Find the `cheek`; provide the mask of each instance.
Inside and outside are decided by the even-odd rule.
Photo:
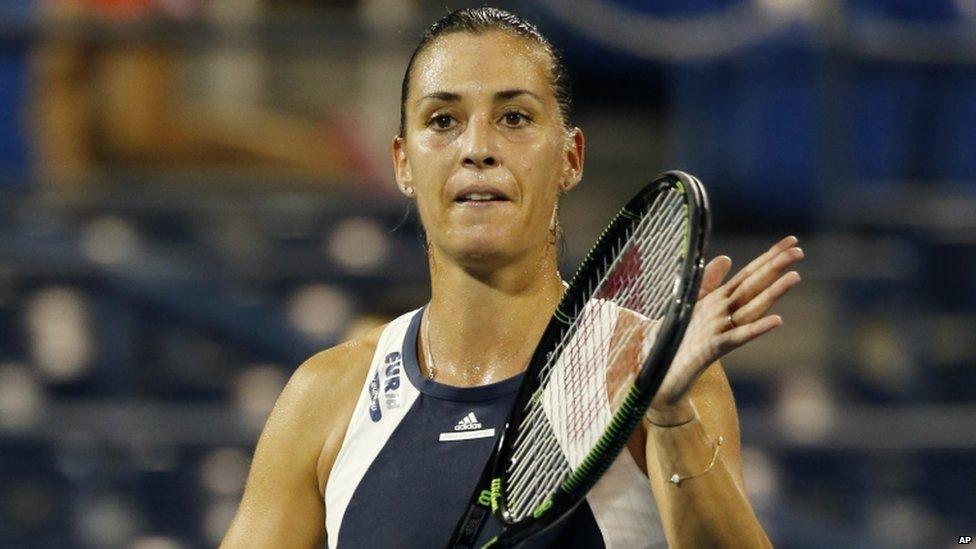
[[[422,131],[418,132],[416,141],[418,148],[428,152],[441,150],[451,145],[456,139],[455,131],[440,132]]]
[[[561,148],[551,140],[545,140],[528,145],[528,149],[522,149],[518,154],[514,154],[524,187],[524,191],[530,195],[530,201],[544,203],[547,208],[551,206],[558,192],[559,185],[562,179]]]
[[[426,195],[437,192],[442,187],[453,164],[456,156],[456,147],[449,141],[437,136],[425,136],[416,141],[410,153],[412,172],[418,191]],[[419,196],[418,200],[424,198]]]

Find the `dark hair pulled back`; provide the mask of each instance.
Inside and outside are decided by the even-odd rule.
[[[567,71],[561,58],[549,41],[541,34],[536,26],[515,14],[494,7],[482,7],[453,11],[434,23],[424,34],[410,57],[401,86],[401,102],[399,136],[404,138],[406,126],[406,105],[413,66],[416,59],[436,38],[448,34],[462,32],[478,34],[496,30],[506,32],[529,40],[539,45],[547,53],[551,60],[550,82],[557,101],[564,126],[570,127],[571,93]]]

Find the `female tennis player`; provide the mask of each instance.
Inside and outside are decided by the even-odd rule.
[[[526,365],[565,288],[557,269],[558,201],[581,181],[584,161],[584,133],[569,124],[569,95],[564,68],[548,42],[531,24],[502,10],[482,8],[453,12],[430,27],[409,61],[402,86],[401,129],[391,145],[395,177],[402,194],[415,202],[427,236],[432,298],[426,307],[410,312],[365,337],[320,353],[299,367],[282,393],[260,437],[240,508],[225,538],[224,547],[439,547],[447,542],[507,416]],[[528,546],[625,547],[769,546],[769,542],[745,495],[736,408],[719,358],[781,325],[782,319],[768,310],[801,279],[790,267],[803,256],[795,238],[787,236],[726,281],[732,261],[720,255],[706,266],[693,319],[661,388],[631,442],[571,516],[528,542]],[[479,539],[486,539],[499,529],[493,518]]]

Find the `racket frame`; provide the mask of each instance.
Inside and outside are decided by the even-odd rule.
[[[541,338],[531,359],[505,427],[485,467],[469,506],[456,528],[449,547],[472,547],[487,517],[486,499],[490,500],[491,511],[503,525],[503,531],[483,547],[511,546],[523,541],[556,523],[582,501],[589,490],[609,467],[626,444],[661,385],[685,332],[696,302],[702,275],[706,242],[710,227],[708,200],[701,183],[692,175],[679,171],[670,171],[662,174],[647,185],[619,211],[580,265]],[[669,304],[656,340],[631,388],[595,447],[559,488],[532,511],[530,519],[512,520],[504,498],[504,471],[514,450],[505,443],[517,437],[517,431],[527,412],[526,405],[540,387],[540,382],[533,373],[547,363],[552,350],[569,336],[567,329],[573,330],[575,318],[566,312],[580,313],[594,290],[587,282],[601,279],[613,265],[604,263],[605,251],[626,236],[627,231],[638,224],[655,197],[668,187],[681,187],[686,195],[688,228],[685,238],[685,259],[679,279],[684,282],[678,297]],[[490,497],[485,496],[490,485]]]

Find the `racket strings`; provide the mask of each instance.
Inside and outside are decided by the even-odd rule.
[[[561,483],[571,471],[571,466],[563,456],[564,452],[575,457],[573,465],[578,465],[581,458],[594,444],[612,417],[606,406],[609,398],[606,394],[604,372],[599,370],[599,376],[589,376],[588,398],[581,398],[580,392],[572,389],[567,389],[565,399],[571,402],[557,402],[550,408],[550,412],[573,410],[572,418],[567,419],[565,413],[553,419],[552,424],[561,425],[562,437],[557,437],[551,426],[535,430],[536,440],[542,433],[542,439],[535,447],[530,458],[544,456],[531,462],[534,466],[517,471],[510,481],[513,487],[512,500],[515,513],[524,513],[534,508],[550,492],[540,491],[536,487],[543,486],[550,490]],[[613,364],[627,346],[622,345],[615,348],[606,363]],[[569,370],[563,378],[575,381],[584,377],[577,372]],[[583,439],[559,441],[575,432],[587,436]],[[624,333],[620,340],[626,341],[632,339],[636,328]],[[581,409],[579,404],[572,405],[573,400],[586,402]],[[534,409],[535,415],[540,415],[542,408]],[[597,314],[591,314],[590,319],[598,318]],[[527,482],[520,483],[520,478],[524,478]],[[624,300],[632,296],[624,294]],[[602,411],[604,417],[598,417]],[[525,497],[533,494],[537,497]],[[637,361],[636,356],[631,361]],[[528,446],[523,446],[522,451]],[[541,471],[540,475],[534,474]]]
[[[556,348],[557,352],[552,355],[558,357],[557,353],[562,350],[563,356],[575,353],[578,357],[579,351],[579,345],[586,339],[577,337],[565,337]],[[578,310],[576,317],[577,322],[584,321],[585,323],[575,331],[567,330],[567,332],[579,333],[581,328],[585,329],[588,326],[592,325],[597,316],[592,314],[582,315]],[[550,360],[543,371],[541,377],[543,377],[542,386],[549,382],[553,365],[556,361]],[[643,278],[646,279],[659,276],[659,272],[661,268],[654,270],[645,272]],[[633,291],[634,286],[629,286],[627,291],[622,294],[624,298],[630,297]],[[653,227],[648,231],[642,231],[646,234],[654,234],[659,227]],[[600,306],[603,304],[598,301],[590,301],[588,306]],[[540,412],[540,408],[529,403],[526,408],[533,407],[536,414]],[[573,346],[568,350],[564,347],[571,341]],[[529,423],[530,417],[526,417],[525,423]],[[666,284],[662,288],[668,289],[670,285]],[[520,432],[524,435],[526,431]],[[663,265],[665,262],[658,262]],[[517,440],[516,445],[520,444]]]
[[[557,411],[573,410],[572,419],[567,419],[564,413],[552,423],[562,424],[564,437],[575,432],[588,435],[568,448],[560,448],[560,441],[551,426],[535,430],[535,439],[542,433],[541,444],[535,444],[535,455],[544,454],[544,459],[534,461],[534,466],[516,471],[511,480],[514,491],[512,495],[513,508],[518,515],[534,508],[551,490],[562,482],[571,471],[570,465],[563,456],[563,452],[577,456],[575,466],[589,448],[594,445],[610,420],[611,414],[606,409],[606,404],[611,397],[606,396],[604,372],[600,371],[598,375],[593,375],[589,389],[589,398],[585,398],[583,408],[578,405],[572,406],[567,402],[558,402],[550,408]],[[613,364],[628,345],[621,345],[614,348],[606,364]],[[580,392],[569,389],[566,400],[580,400]],[[619,339],[626,341],[632,339],[638,328],[632,328]],[[567,378],[575,381],[583,378],[574,372],[569,372]],[[666,292],[670,284],[656,286],[658,294]],[[631,292],[620,296],[625,300],[633,296]],[[534,414],[538,416],[543,407],[537,407]],[[538,486],[546,487],[549,491],[536,490]],[[604,410],[604,418],[596,417]],[[529,481],[520,483],[520,477]],[[645,291],[642,301],[647,302]],[[520,452],[533,444],[520,448]],[[524,497],[535,493],[533,498]],[[654,287],[642,286],[645,290]],[[599,318],[594,313],[590,318]],[[533,474],[541,471],[541,475]],[[632,378],[626,381],[632,383]],[[622,390],[622,385],[616,394]],[[564,439],[563,445],[568,445]]]
[[[612,418],[615,402],[609,402],[606,385],[608,368],[617,363],[623,353],[635,351],[631,343],[641,330],[652,336],[658,326],[653,320],[663,317],[671,301],[677,275],[684,249],[686,211],[683,193],[673,191],[659,194],[637,226],[617,240],[604,262],[603,275],[595,286],[590,282],[590,301],[573,311],[574,322],[565,329],[563,337],[540,372],[540,388],[526,407],[527,413],[520,424],[508,470],[510,476],[507,481],[508,508],[514,520],[524,518],[562,483],[597,442]],[[643,318],[643,322],[632,322],[622,329],[606,318],[615,316],[621,308],[633,310]],[[632,376],[616,388],[616,396],[634,381]],[[610,345],[611,337],[624,344]],[[649,350],[650,346],[642,344],[641,352]]]
[[[579,352],[579,345],[585,340],[582,338],[565,337],[556,348],[556,352],[552,356],[558,356],[557,353],[561,351],[564,357],[568,353]],[[580,329],[592,325],[597,316],[592,314],[582,315],[578,309],[575,313],[577,324],[581,321],[586,322],[582,326],[578,326],[576,330],[567,330],[567,332],[579,333]],[[647,270],[643,271],[642,279],[660,278],[660,273],[666,266],[665,262],[655,261],[651,261],[658,264],[658,268],[651,270]],[[635,292],[635,289],[642,289],[642,286],[632,284],[625,287],[625,291],[621,293],[620,297],[627,301]],[[556,361],[550,360],[542,371],[541,376],[543,379],[542,384],[548,383],[552,368]],[[657,231],[660,227],[655,226],[642,231],[640,227],[636,234],[661,234]],[[572,341],[573,348],[565,350],[565,346]],[[602,304],[598,301],[591,301],[586,305],[593,307],[593,303]],[[614,271],[611,269],[610,276],[604,277],[604,281],[612,277]],[[666,289],[670,288],[670,285],[666,284],[661,287]],[[638,241],[639,244],[646,239],[646,237]],[[646,294],[641,297],[647,298]],[[657,259],[652,256],[652,260]]]
[[[610,249],[610,253],[604,255],[602,272],[606,273],[594,287],[592,278],[588,284],[588,295],[592,296],[596,295],[602,291],[604,283],[609,280],[623,254],[623,250],[629,243],[634,234],[640,234],[643,224],[647,223],[651,216],[645,216],[637,227],[625,232]],[[543,386],[548,380],[553,367],[557,361],[552,359],[561,355],[565,350],[565,346],[574,339],[570,336],[575,332],[574,326],[584,320],[581,307],[576,305],[571,315],[575,319],[573,325],[564,331],[563,339],[557,344],[546,363],[540,371]],[[649,210],[653,212],[656,207],[660,207],[666,195],[662,193],[656,199]],[[658,223],[643,232],[658,230],[661,219],[657,219]],[[608,257],[614,257],[613,261],[608,266]],[[591,302],[587,302],[583,307],[587,306]],[[577,345],[580,340],[576,340]]]
[[[608,323],[603,320],[604,308],[612,315],[619,309],[604,302],[597,301],[593,308],[599,309],[586,314],[587,320],[577,333],[573,348],[569,349],[567,355],[577,359],[566,366],[574,371],[565,374],[567,392],[577,398],[581,397],[581,389],[585,382],[598,382],[602,389],[605,371],[595,368],[580,367],[580,360],[586,355],[578,349],[584,340],[594,340],[588,333],[595,329],[602,332],[608,329]],[[576,442],[587,448],[592,447],[591,440],[579,440],[575,435],[585,434],[581,427],[591,425],[594,415],[606,401],[599,390],[589,390],[588,397],[582,405],[564,406],[556,406],[555,409],[562,411],[571,410],[570,418],[566,419],[567,433],[571,437],[569,442]],[[656,269],[644,271],[640,279],[635,279],[636,284],[624,286],[628,289],[619,296],[622,301],[630,302],[656,303],[661,295],[669,290],[670,285],[666,283],[654,285],[644,284],[645,280],[657,280],[669,264],[665,261],[656,261],[658,257],[650,257],[650,264],[656,265]],[[615,326],[619,341],[629,342],[643,326],[634,322],[631,327],[619,331],[619,325]],[[610,346],[610,354],[604,363],[614,366],[629,346],[625,344]],[[660,307],[656,310],[643,310],[638,312],[644,317],[655,318],[663,315],[665,307]],[[601,333],[594,338],[599,341],[605,341],[613,337],[613,333],[608,335]],[[637,242],[635,248],[641,243]]]
[[[604,396],[603,386],[602,371],[592,369],[589,378],[600,378],[599,390],[591,390],[581,410],[580,405],[572,406],[567,402],[558,402],[552,408],[557,411],[573,410],[575,420],[567,420],[564,413],[555,423],[569,426],[567,434],[573,434],[573,428],[581,425],[593,425],[594,412],[598,412],[607,400]],[[552,461],[556,460],[560,453],[551,451],[558,445],[558,440],[553,429],[534,429],[535,434],[543,433],[545,440],[535,447],[537,453],[550,453],[547,461],[537,462],[533,468],[524,468],[518,471],[511,477],[510,482],[515,492],[532,492],[532,488],[541,481],[545,481],[545,477],[535,479],[535,482],[525,485],[522,490],[518,490],[519,479],[528,474],[552,465]],[[619,354],[625,349],[627,345],[618,345],[613,349],[613,353],[605,363],[612,364],[619,358]],[[532,448],[532,439],[522,444],[516,459],[520,459],[526,448]],[[630,340],[638,328],[634,328],[626,331],[621,339],[625,341]],[[591,438],[579,441],[584,450],[591,447],[595,441]],[[571,372],[565,378],[575,381],[580,380],[582,376],[572,375],[577,372]],[[593,319],[598,318],[598,314],[588,314],[588,324],[593,324]],[[542,407],[536,406],[533,415],[538,417],[542,412]],[[602,431],[590,429],[590,434],[595,436],[603,432]],[[622,294],[623,300],[632,297],[633,292]],[[580,392],[570,390],[570,401]],[[662,288],[669,288],[669,284],[657,285],[660,294]],[[513,498],[517,498],[518,494],[513,493]],[[650,278],[651,275],[647,275],[642,278]],[[664,311],[653,311],[662,314]],[[645,286],[645,288],[652,288],[652,286]],[[599,327],[602,323],[595,323]],[[602,423],[599,427],[606,427]],[[586,328],[580,327],[585,332]],[[574,453],[571,448],[569,453]],[[605,304],[599,304],[600,308]],[[583,452],[577,451],[577,455]]]

